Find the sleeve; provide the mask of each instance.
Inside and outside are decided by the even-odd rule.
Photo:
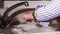
[[[36,9],[34,14],[37,21],[45,21],[50,20],[59,16],[60,16],[60,0],[56,0],[58,1],[55,1],[48,5],[41,7],[37,9]]]

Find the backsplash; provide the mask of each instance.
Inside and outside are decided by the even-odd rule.
[[[52,1],[28,1],[29,5],[29,8],[34,8],[38,5],[45,5],[50,3]],[[25,2],[23,1],[4,1],[4,7],[9,7],[15,4],[22,2]],[[26,6],[20,6],[22,7],[18,7],[20,8],[24,8]]]
[[[19,10],[27,8],[34,8],[38,5],[45,5],[50,3],[52,1],[28,1],[29,5],[29,7],[25,7],[24,5],[19,7],[18,7],[10,12],[10,15],[16,11]],[[11,6],[20,2],[25,2],[23,1],[4,1],[4,9],[0,9],[0,14],[3,15],[3,14],[7,8],[9,8]]]

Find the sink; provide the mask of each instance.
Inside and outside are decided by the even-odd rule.
[[[59,34],[59,31],[57,31],[55,30],[56,28],[50,26],[49,27],[41,27],[36,24],[36,22],[34,20],[32,22],[28,22],[26,24],[22,18],[25,13],[27,13],[27,12],[34,12],[35,9],[34,8],[25,8],[25,9],[19,10],[13,13],[10,17],[14,18],[15,19],[17,20],[14,23],[11,23],[11,25],[9,26],[9,28],[6,29],[0,29],[0,33],[3,33],[3,34],[20,34],[21,33],[21,34],[43,34],[46,33],[46,34],[49,34],[50,33],[50,34],[55,34],[56,33]],[[23,12],[22,14],[21,12]],[[21,14],[20,13],[21,13]]]
[[[26,24],[23,20],[22,17],[24,14],[28,12],[32,12],[35,10],[34,8],[26,8],[26,9],[22,9],[22,10],[20,10],[14,13],[15,14],[16,14],[15,16],[13,15],[14,18],[16,16],[18,21],[19,21],[19,24],[18,25],[14,25],[14,28],[12,28],[12,31],[13,33],[42,33],[42,34],[46,32],[52,32],[53,33],[53,32],[56,32],[56,28],[54,27],[49,26],[49,27],[40,27],[40,26],[38,26],[34,20],[32,22],[27,22]],[[25,11],[23,13],[20,14],[20,13],[19,13],[20,11]],[[17,15],[17,16],[16,15]]]

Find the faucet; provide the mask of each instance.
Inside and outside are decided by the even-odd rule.
[[[9,24],[8,21],[9,23],[12,19],[7,20],[8,18],[8,14],[9,12],[17,7],[24,5],[27,7],[29,6],[28,2],[20,2],[22,3],[18,3],[10,7],[4,12],[2,20],[0,24],[0,28],[7,28],[5,27]]]

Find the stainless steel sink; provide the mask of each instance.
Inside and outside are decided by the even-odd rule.
[[[8,23],[7,27],[9,28],[4,29],[0,29],[0,33],[5,34],[28,34],[32,33],[30,34],[35,33],[33,34],[38,33],[39,33],[43,34],[47,32],[47,34],[49,34],[51,31],[52,33],[53,34],[56,32],[56,28],[55,27],[47,26],[49,27],[44,27],[38,26],[36,22],[34,20],[31,22],[24,22],[23,18],[22,20],[23,15],[27,12],[34,12],[36,10],[33,8],[24,8],[26,9],[19,10],[15,12],[10,16],[9,15],[9,19],[6,19],[8,22]],[[11,17],[11,24],[10,22],[9,24],[10,21],[8,21]],[[5,17],[8,18],[6,17],[7,13],[6,13]],[[14,9],[13,7],[11,10]],[[5,20],[5,18],[3,19]],[[9,10],[10,10],[10,9],[9,8]],[[12,21],[12,19],[13,19],[13,20]],[[5,22],[4,21],[4,23],[5,23]],[[9,26],[10,27],[8,27],[8,26]],[[58,33],[59,33],[59,32],[58,31]]]
[[[32,8],[24,8],[26,9],[19,10],[13,13],[14,14],[10,16],[16,18],[17,18],[17,22],[13,23],[12,23],[10,27],[6,29],[0,29],[0,33],[9,34],[21,34],[19,33],[23,34],[27,33],[25,34],[33,34],[31,33],[35,34],[39,33],[37,34],[41,33],[39,34],[44,34],[44,33],[49,34],[51,31],[51,34],[55,34],[56,30],[55,31],[56,28],[50,26],[48,27],[43,27],[37,26],[36,22],[34,21],[25,23],[22,18],[23,15],[28,12],[32,12],[36,9]],[[27,11],[25,12],[24,12],[20,14],[20,11]],[[58,30],[57,33],[59,33]],[[46,33],[46,32],[47,32],[48,33]]]

